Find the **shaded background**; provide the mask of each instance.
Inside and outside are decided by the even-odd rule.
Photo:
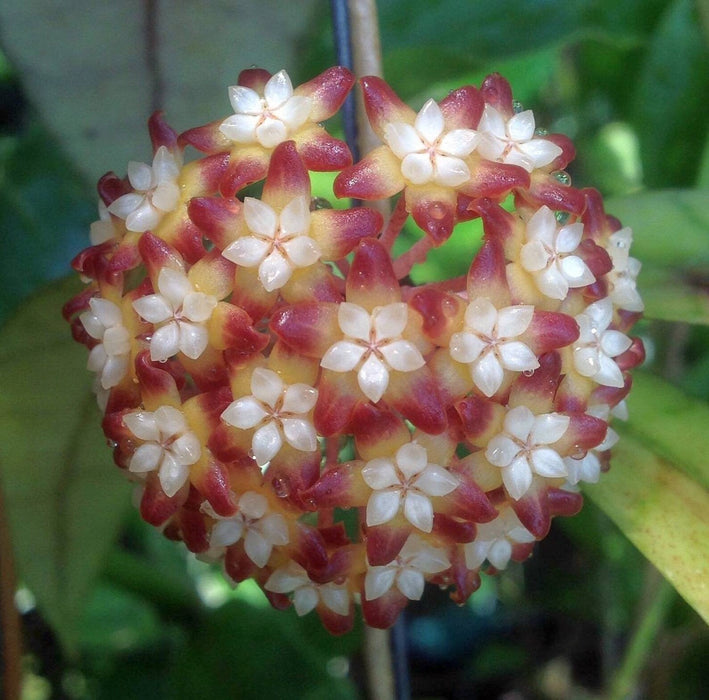
[[[230,589],[220,575],[141,523],[130,506],[129,488],[111,468],[110,451],[97,448],[101,440],[81,349],[72,345],[57,313],[75,281],[35,299],[32,292],[68,274],[70,258],[88,244],[88,226],[96,217],[95,179],[109,168],[123,174],[127,160],[151,160],[145,121],[153,109],[162,107],[178,132],[230,113],[226,88],[244,67],[286,68],[296,85],[335,63],[329,5],[321,0],[242,2],[65,2],[5,0],[0,8],[0,274],[0,321],[6,322],[0,349],[3,483],[22,575],[18,597],[26,645],[24,698],[301,698],[310,700],[364,697],[360,628],[340,639],[329,638],[316,618],[272,611],[255,585]],[[650,351],[649,367],[701,400],[709,397],[708,306],[709,271],[707,117],[709,97],[709,3],[691,0],[509,0],[495,3],[415,0],[379,1],[385,78],[413,108],[497,70],[511,81],[516,98],[535,111],[538,126],[573,137],[579,155],[569,170],[576,186],[595,186],[611,199],[608,209],[667,231],[660,243],[644,247],[636,225],[636,248],[646,267],[639,286],[662,320],[645,322],[641,329]],[[709,637],[704,623],[590,501],[576,519],[558,521],[525,566],[514,565],[500,578],[489,578],[462,610],[435,589],[407,610],[405,622],[415,698],[595,698],[609,692],[621,673],[638,682],[637,698],[704,698]],[[34,460],[25,459],[22,417],[40,416]],[[435,254],[423,275],[459,274],[455,258]],[[60,382],[27,394],[25,379],[38,374],[39,364]],[[329,198],[326,177],[315,184]],[[634,634],[641,624],[648,625],[645,639]],[[655,191],[679,187],[659,198]]]

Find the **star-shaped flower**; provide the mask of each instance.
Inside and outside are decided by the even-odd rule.
[[[494,395],[502,384],[505,369],[518,372],[525,371],[532,371],[539,366],[538,358],[525,343],[515,339],[527,330],[533,318],[534,307],[530,305],[509,306],[498,310],[487,298],[477,298],[468,305],[465,313],[464,330],[452,334],[449,348],[451,357],[458,362],[469,365],[472,378],[478,388],[488,397]]]
[[[155,153],[151,166],[144,163],[132,161],[128,163],[127,172],[129,181],[134,191],[121,196],[109,204],[108,211],[126,221],[126,227],[129,231],[144,232],[155,228],[165,213],[172,211],[178,204],[180,192],[177,182],[181,167],[181,158],[164,146],[160,146]]]
[[[610,297],[606,297],[586,307],[585,311],[575,317],[580,333],[578,341],[574,344],[573,351],[574,368],[582,375],[590,378],[602,385],[620,388],[624,386],[623,373],[614,359],[630,348],[632,341],[624,333],[609,328],[613,319],[613,305]]]
[[[427,575],[439,573],[450,568],[451,563],[444,549],[431,546],[422,538],[412,533],[406,541],[397,557],[391,562],[383,566],[369,566],[365,576],[364,591],[366,600],[374,600],[381,597],[394,587],[409,600],[419,600],[422,596]]]
[[[287,564],[275,570],[264,585],[265,589],[274,593],[293,594],[293,604],[297,614],[302,616],[310,612],[321,604],[338,615],[343,616],[349,615],[351,602],[351,596],[346,586],[331,582],[323,584],[317,584],[312,581],[303,567],[291,559]]]
[[[551,141],[535,137],[535,120],[532,110],[526,110],[515,114],[508,119],[499,111],[489,104],[486,104],[479,124],[477,128],[480,138],[476,150],[484,157],[491,160],[522,167],[529,172],[549,164],[562,154],[562,149]]]
[[[214,548],[224,548],[243,540],[246,555],[259,567],[264,567],[270,558],[274,546],[283,546],[289,544],[289,535],[286,520],[282,514],[271,512],[266,497],[254,491],[247,491],[238,499],[238,512],[230,517],[220,517],[206,501],[200,509],[216,521],[211,530],[209,538],[210,546]]]
[[[232,402],[222,414],[222,419],[228,424],[243,430],[255,429],[252,439],[252,451],[254,459],[263,469],[280,450],[284,441],[296,449],[305,452],[313,452],[318,448],[317,436],[311,420],[309,416],[316,402],[318,393],[313,387],[300,383],[286,385],[276,372],[263,368],[255,368],[251,378],[251,395],[240,398]]]
[[[87,333],[93,338],[99,341],[90,351],[87,366],[90,371],[96,372],[102,388],[106,390],[118,385],[128,371],[129,360],[131,347],[131,338],[128,329],[124,326],[121,309],[110,300],[94,297],[89,300],[90,310],[83,312],[79,318]]]
[[[609,295],[614,305],[619,308],[634,312],[643,312],[644,304],[637,289],[636,280],[641,268],[641,262],[635,258],[629,256],[632,240],[632,231],[629,227],[625,227],[610,235],[606,247],[613,263],[613,269],[608,273],[607,278],[610,282]]]
[[[515,546],[521,544],[529,544],[535,541],[535,537],[523,526],[511,507],[505,506],[501,510],[498,516],[490,522],[478,524],[475,541],[465,544],[464,549],[466,566],[471,570],[478,569],[486,559],[498,570],[505,569],[512,555]]]
[[[304,195],[293,199],[285,206],[280,215],[269,205],[255,198],[247,197],[244,201],[244,215],[245,221],[252,235],[240,237],[224,249],[223,256],[239,265],[246,267],[258,267],[258,276],[261,283],[268,292],[280,289],[290,279],[294,269],[307,267],[315,263],[320,257],[321,253],[316,241],[308,235],[310,224],[309,200]]]
[[[564,477],[568,474],[563,459],[555,450],[548,446],[559,440],[565,433],[570,423],[569,416],[557,413],[548,413],[535,416],[529,408],[523,405],[508,410],[504,420],[504,430],[489,441],[485,453],[487,460],[493,465],[501,468],[503,482],[510,496],[518,501],[531,486],[534,474],[544,477]]]
[[[371,314],[365,309],[353,303],[343,302],[338,307],[338,323],[345,339],[336,342],[326,352],[321,361],[321,366],[336,372],[349,372],[357,369],[357,379],[360,389],[368,399],[375,403],[381,399],[388,386],[390,370],[408,372],[421,368],[425,362],[420,352],[413,343],[401,337],[408,320],[408,305],[402,301],[375,308]]]
[[[474,150],[478,137],[473,129],[446,129],[444,117],[439,106],[434,100],[430,99],[424,105],[417,115],[413,125],[406,122],[390,122],[384,126],[384,140],[397,157],[401,159],[401,174],[409,181],[416,185],[423,185],[431,182],[443,186],[458,187],[470,179],[470,170],[464,159]]]
[[[543,294],[553,299],[563,300],[567,296],[569,289],[587,286],[595,281],[595,277],[582,258],[575,254],[583,237],[583,223],[574,223],[559,227],[553,212],[547,206],[542,206],[528,221],[526,227],[526,241],[520,252],[520,263],[533,277],[538,288]]]
[[[123,423],[135,437],[144,442],[133,453],[128,466],[129,471],[140,475],[156,470],[163,490],[167,496],[173,497],[187,481],[190,473],[190,466],[196,463],[201,455],[201,447],[199,439],[189,428],[182,412],[171,406],[161,406],[155,412],[139,411],[128,413],[123,416]]]
[[[431,497],[444,496],[456,489],[460,479],[438,464],[429,463],[426,449],[414,441],[400,447],[393,458],[375,458],[366,463],[362,469],[362,478],[373,491],[367,504],[366,521],[368,526],[374,526],[391,521],[402,508],[406,519],[414,526],[427,533],[432,531],[434,510]]]
[[[150,341],[150,356],[153,361],[164,361],[181,351],[190,359],[196,359],[204,352],[208,343],[208,332],[205,325],[217,305],[217,298],[196,290],[184,272],[167,267],[160,269],[158,277],[158,293],[141,297],[133,302],[133,308],[145,320],[156,325]]]

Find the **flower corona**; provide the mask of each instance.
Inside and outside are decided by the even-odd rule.
[[[88,366],[116,463],[139,488],[142,517],[207,561],[219,562],[233,583],[253,577],[276,608],[292,605],[299,616],[315,610],[331,633],[343,633],[353,625],[355,603],[369,626],[388,628],[410,600],[420,599],[428,582],[445,588],[461,604],[478,588],[482,577],[528,557],[556,515],[573,515],[583,505],[578,483],[599,480],[618,436],[608,422],[624,415],[631,369],[643,361],[642,342],[628,334],[644,308],[635,283],[641,264],[629,255],[633,233],[605,212],[598,191],[573,187],[565,170],[575,153],[569,138],[537,129],[534,114],[513,103],[510,85],[498,74],[412,109],[379,77],[360,79],[367,115],[382,144],[353,164],[349,148],[321,124],[339,110],[356,78],[338,66],[295,88],[287,73],[247,69],[227,94],[234,114],[177,135],[157,112],[148,122],[153,145],[152,164],[130,162],[125,179],[109,173],[98,182],[100,219],[91,226],[90,246],[72,262],[87,286],[64,307],[75,337],[89,349]],[[480,219],[482,240],[470,240],[467,276],[417,284],[417,271],[432,248],[445,248],[460,222]],[[333,196],[363,200],[365,205],[333,209],[312,197],[312,171],[334,172]],[[398,195],[390,218],[366,204]]]

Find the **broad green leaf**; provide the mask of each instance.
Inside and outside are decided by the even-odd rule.
[[[706,104],[709,97],[709,73],[706,69],[709,58],[709,50],[704,41],[698,16],[697,3],[693,0],[675,0],[667,8],[648,47],[645,65],[639,77],[634,97],[634,122],[640,138],[646,184],[651,187],[671,185],[686,186],[694,184],[707,131]]]
[[[690,283],[691,275],[673,268],[661,268],[646,263],[638,280],[638,287],[645,305],[645,317],[652,319],[709,325],[709,298],[703,285],[698,284],[694,286]]]
[[[586,485],[583,490],[620,528],[624,533],[663,574],[705,621],[709,621],[709,492],[696,482],[653,453],[644,442],[631,435],[624,435],[622,440],[614,447],[612,467],[599,483]]]
[[[671,462],[702,486],[709,491],[709,404],[690,397],[666,381],[645,372],[636,372],[633,377],[633,387],[627,399],[630,417],[625,432],[629,432],[659,456]]]
[[[31,299],[0,333],[0,482],[4,491],[13,542],[21,579],[33,592],[43,612],[68,648],[76,642],[78,622],[91,584],[114,537],[127,504],[130,489],[114,467],[100,429],[100,413],[90,389],[91,378],[85,370],[86,354],[74,341],[60,313],[62,303],[79,290],[77,281],[59,283]]]
[[[146,161],[151,156],[145,121],[156,108],[165,110],[168,121],[181,131],[230,114],[227,90],[241,70],[256,64],[275,72],[285,67],[296,80],[313,77],[298,75],[297,49],[316,12],[328,12],[328,5],[321,0],[302,0],[298,2],[233,0],[227,3],[205,3],[179,2],[165,3],[116,0],[107,3],[84,0],[61,4],[52,0],[3,0],[0,6],[3,48],[20,75],[32,101],[71,157],[92,182],[109,169],[123,174],[128,160]]]

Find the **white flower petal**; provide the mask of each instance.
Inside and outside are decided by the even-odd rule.
[[[487,446],[485,454],[487,460],[492,464],[499,467],[507,467],[521,451],[521,447],[511,439],[505,435],[497,435],[490,440]]]
[[[99,344],[90,350],[87,362],[87,368],[89,371],[96,372],[102,371],[106,364],[108,357],[103,344]]]
[[[535,279],[538,289],[545,295],[552,299],[562,300],[566,298],[569,288],[569,284],[565,277],[559,270],[555,264],[536,274]]]
[[[259,279],[266,291],[270,292],[282,288],[288,281],[292,275],[293,267],[286,257],[279,250],[275,249],[260,263],[258,273]]]
[[[494,136],[500,139],[507,137],[504,118],[500,112],[490,105],[486,104],[477,130]]]
[[[510,559],[512,552],[512,547],[509,541],[505,539],[498,539],[492,543],[487,555],[488,561],[496,568],[500,570],[505,569]]]
[[[386,362],[392,369],[403,372],[411,372],[425,365],[425,361],[420,352],[413,343],[403,340],[399,340],[387,344],[380,347],[379,350]]]
[[[288,136],[288,131],[285,123],[279,119],[275,119],[267,117],[256,128],[255,132],[258,142],[265,148],[273,148],[284,141]]]
[[[90,308],[93,313],[102,326],[107,328],[112,326],[116,326],[122,324],[122,313],[119,306],[108,300],[97,297],[92,297],[89,301]]]
[[[243,521],[240,517],[221,520],[215,523],[211,531],[209,538],[210,547],[224,547],[229,546],[237,542],[242,537],[244,526]]]
[[[504,421],[504,427],[506,432],[524,442],[526,441],[535,423],[535,417],[531,410],[525,406],[518,406],[508,411]]]
[[[574,365],[577,371],[582,375],[588,377],[593,377],[596,373],[600,371],[600,355],[597,349],[593,347],[578,347],[574,349]]]
[[[397,451],[396,456],[396,462],[398,467],[407,479],[408,479],[420,473],[426,468],[428,461],[427,450],[416,442],[403,444]]]
[[[310,203],[307,197],[303,195],[293,198],[282,210],[280,216],[280,228],[283,235],[290,236],[307,233],[310,226]]]
[[[402,302],[397,302],[378,308],[372,316],[372,320],[376,338],[378,341],[397,338],[402,334],[406,326],[408,318],[408,307],[406,303]]]
[[[179,329],[179,350],[191,359],[196,359],[200,357],[208,345],[209,340],[209,336],[207,328],[200,324],[195,324],[182,321],[178,323]],[[151,354],[152,352],[152,343],[151,345]]]
[[[261,403],[252,396],[237,399],[230,404],[221,414],[221,418],[228,424],[241,429],[248,429],[256,427],[268,414],[264,409]]]
[[[172,182],[166,182],[157,186],[153,191],[151,197],[152,205],[160,211],[166,213],[174,210],[179,202],[180,196],[180,190],[176,183]]]
[[[158,288],[161,295],[171,304],[173,309],[178,309],[182,304],[184,299],[187,294],[194,291],[193,287],[186,275],[182,270],[177,270],[167,267],[163,267],[158,276]]]
[[[584,261],[580,257],[573,255],[568,255],[559,261],[559,266],[562,273],[571,288],[577,288],[589,285],[595,282],[595,277]]]
[[[282,411],[288,413],[303,414],[309,412],[314,406],[317,400],[318,391],[308,385],[301,383],[297,383],[287,387],[283,396]]]
[[[515,141],[527,141],[533,137],[535,128],[535,120],[532,110],[526,110],[516,114],[509,119],[507,123],[507,131],[511,139]]]
[[[371,494],[366,507],[366,524],[370,527],[388,522],[393,519],[400,509],[401,501],[401,490],[396,488],[375,491]]]
[[[373,403],[377,403],[382,397],[388,387],[389,379],[389,374],[385,365],[374,354],[370,354],[359,369],[357,377],[359,386],[361,390]]]
[[[182,315],[189,320],[196,323],[202,323],[207,321],[211,316],[213,311],[216,307],[217,301],[215,297],[201,292],[188,292],[184,298],[182,309]]]
[[[474,383],[486,397],[490,397],[494,395],[501,386],[504,376],[504,371],[494,352],[485,352],[479,360],[474,363],[471,368],[471,375]]]
[[[442,135],[445,125],[443,115],[439,106],[434,99],[429,99],[423,106],[416,116],[414,127],[419,134],[428,144],[432,144]]]
[[[467,364],[475,361],[483,350],[488,344],[481,340],[478,336],[468,332],[459,332],[453,334],[450,341],[449,350],[450,356],[456,361],[465,364]]]
[[[155,414],[151,412],[140,411],[125,414],[122,419],[124,425],[139,439],[149,441],[156,441],[160,440],[160,432]]]
[[[498,346],[498,350],[502,366],[506,369],[514,371],[532,371],[539,367],[538,359],[528,346],[521,342],[517,341],[511,341]]]
[[[403,159],[409,154],[423,151],[426,147],[417,131],[412,125],[402,122],[394,122],[392,123],[387,123],[384,128],[384,140],[389,147],[398,158]]]
[[[602,334],[600,345],[603,352],[610,357],[616,357],[629,349],[632,344],[631,339],[621,332],[613,330],[607,330]]]
[[[168,438],[182,433],[186,431],[188,427],[183,413],[178,409],[172,406],[166,405],[160,407],[154,412],[155,420],[162,437]]]
[[[263,104],[262,99],[257,92],[250,88],[238,85],[236,86],[229,86],[228,91],[229,99],[232,107],[235,113],[249,114],[254,115],[260,115],[263,110]]]
[[[189,465],[179,463],[170,453],[165,452],[158,472],[158,477],[162,488],[165,494],[169,497],[174,496],[182,487],[186,482],[189,476]]]
[[[575,251],[580,244],[583,234],[584,225],[581,223],[575,223],[561,227],[557,233],[555,243],[555,248],[558,253],[571,253]]]
[[[411,600],[418,600],[422,597],[425,585],[425,579],[422,572],[414,569],[407,568],[399,571],[396,580],[397,587],[404,596]]]
[[[558,413],[550,413],[537,416],[534,421],[534,425],[529,435],[531,442],[536,445],[541,444],[552,444],[561,438],[567,430],[570,423],[570,416]]]
[[[248,529],[244,538],[244,549],[248,557],[259,567],[263,567],[267,564],[272,552],[273,546],[263,535],[253,528]]]
[[[291,134],[295,131],[307,121],[313,109],[313,101],[309,96],[294,95],[282,106],[272,110],[272,114],[284,123],[287,134]]]
[[[132,304],[133,308],[140,317],[151,323],[161,323],[173,317],[173,309],[162,295],[154,294],[137,298]]]
[[[280,376],[274,371],[262,367],[258,367],[253,370],[250,385],[251,390],[254,397],[271,408],[275,408],[276,404],[282,398],[285,386]]]
[[[535,308],[531,305],[517,305],[515,306],[505,307],[498,312],[497,323],[497,334],[499,338],[512,338],[522,334],[529,326],[532,320]]]
[[[509,494],[513,499],[518,500],[527,492],[532,483],[533,477],[529,464],[525,456],[521,456],[512,461],[510,465],[502,469],[502,476],[503,482]]]
[[[479,138],[478,134],[474,130],[468,129],[455,129],[448,132],[440,139],[437,150],[441,153],[461,158],[467,156],[474,150]]]
[[[320,258],[321,254],[320,250],[315,240],[305,235],[302,235],[284,243],[282,247],[285,252],[287,257],[295,267],[303,268],[312,265]]]
[[[465,316],[465,325],[472,331],[484,337],[492,337],[498,318],[498,312],[495,306],[486,298],[479,297],[467,305]]]
[[[275,211],[270,206],[258,199],[251,197],[245,197],[243,207],[244,219],[249,229],[254,233],[265,238],[274,239],[278,225],[278,217]]]
[[[146,443],[137,448],[131,458],[128,468],[132,473],[145,473],[155,470],[158,466],[163,456],[163,450],[158,444],[152,443]]]
[[[281,546],[288,544],[289,538],[288,526],[283,515],[276,513],[272,513],[262,518],[258,524],[258,529],[271,544]]]
[[[613,387],[620,388],[624,386],[624,380],[622,372],[614,360],[601,353],[599,356],[600,369],[593,375],[593,379],[600,384]]]
[[[313,426],[309,421],[298,418],[282,418],[283,431],[287,442],[293,447],[301,451],[307,452],[311,452],[316,450],[318,446],[317,435]]]
[[[309,586],[300,588],[295,591],[293,598],[293,606],[298,616],[304,616],[316,608],[319,601],[319,596],[317,590],[311,585]]]
[[[264,98],[269,109],[275,109],[284,104],[287,100],[293,96],[293,87],[288,73],[282,69],[269,78],[264,87]]]
[[[471,176],[468,166],[462,159],[455,157],[445,155],[437,154],[434,160],[434,181],[438,184],[447,187],[458,187],[468,181]]]
[[[278,593],[290,593],[300,586],[307,585],[310,581],[305,569],[295,562],[291,560],[288,564],[275,570],[270,576],[264,585],[264,589]]]
[[[362,477],[367,485],[374,490],[381,490],[395,485],[399,485],[400,481],[393,463],[389,458],[376,458],[371,460],[362,468],[361,473]]]
[[[242,236],[230,244],[222,251],[222,255],[228,260],[244,267],[254,267],[263,261],[271,247],[270,243],[254,236]]]
[[[256,430],[253,436],[252,443],[252,448],[253,456],[259,466],[263,467],[279,452],[282,446],[282,438],[281,433],[277,425],[274,421],[270,421]]]
[[[125,355],[121,356],[110,356],[107,358],[101,374],[101,386],[105,389],[109,389],[119,384],[126,375],[128,370],[129,362],[129,358]]]
[[[413,153],[408,155],[402,160],[401,167],[401,174],[412,183],[418,185],[425,184],[433,180],[435,175],[433,164],[430,157],[427,153]]]
[[[534,239],[524,244],[520,251],[520,262],[523,268],[530,272],[536,272],[544,269],[548,264],[551,254],[540,240]]]
[[[256,140],[255,131],[260,119],[260,115],[237,114],[229,117],[222,122],[219,127],[219,131],[230,140],[239,143],[251,143]]]
[[[263,518],[268,510],[268,502],[264,495],[253,491],[247,491],[239,498],[238,505],[239,510],[246,518],[253,519],[259,519]]]
[[[370,332],[372,328],[372,320],[370,314],[362,307],[349,302],[342,302],[338,308],[338,323],[341,330],[347,337],[360,340],[367,342],[370,340]]]
[[[185,465],[190,465],[197,462],[201,455],[201,446],[199,440],[194,433],[188,432],[181,436],[170,445],[170,452],[179,463]]]
[[[328,583],[320,586],[320,597],[325,606],[337,614],[345,617],[349,614],[351,598],[349,592],[345,586],[338,586],[332,583]]]
[[[517,147],[531,163],[532,169],[542,167],[549,164],[563,153],[561,147],[549,140],[545,139],[533,139],[525,143],[521,144]]]
[[[144,202],[145,198],[143,194],[136,193],[134,192],[125,194],[119,197],[108,206],[108,211],[112,214],[122,219],[126,219],[126,217],[134,211]]]
[[[138,191],[145,192],[152,188],[155,184],[154,176],[152,168],[148,165],[144,163],[133,161],[129,161],[127,168],[127,175],[130,183],[133,188]]]
[[[127,329],[121,325],[107,327],[103,336],[103,346],[107,355],[112,356],[127,355],[130,351],[130,335]]]
[[[323,368],[339,372],[347,372],[354,369],[368,350],[364,347],[346,340],[336,342],[327,350],[320,363]]]
[[[397,569],[390,566],[375,566],[369,567],[365,576],[364,586],[365,600],[375,600],[383,595],[391,589],[396,577]]]
[[[531,465],[534,471],[541,476],[553,478],[556,477],[565,477],[567,473],[566,467],[564,461],[557,452],[549,448],[538,448],[533,450],[530,459]]]
[[[458,486],[460,482],[456,476],[440,465],[434,464],[428,464],[419,476],[414,481],[412,485],[418,490],[430,496],[443,496],[455,490]]]
[[[408,491],[404,498],[404,514],[406,519],[413,525],[424,532],[431,533],[433,526],[433,507],[429,498],[423,494],[412,491]]]
[[[492,543],[489,541],[476,540],[464,545],[464,551],[466,567],[470,570],[476,570],[481,566],[487,557],[487,553],[490,548]]]

